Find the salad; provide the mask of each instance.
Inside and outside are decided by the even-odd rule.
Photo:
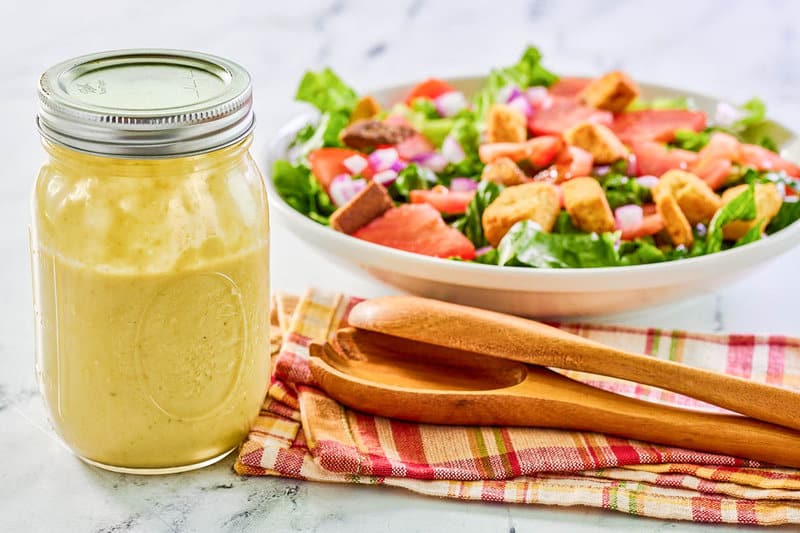
[[[490,71],[483,88],[471,96],[434,77],[419,83],[402,100],[385,109],[371,95],[360,95],[329,69],[304,74],[295,97],[316,107],[320,117],[297,133],[285,160],[275,161],[271,175],[277,192],[291,207],[315,221],[359,239],[429,256],[503,266],[546,268],[608,267],[669,261],[708,254],[758,241],[800,219],[800,167],[779,156],[777,143],[766,135],[765,105],[757,97],[738,107],[720,103],[713,118],[693,106],[690,98],[642,100],[637,82],[618,70],[595,78],[559,77],[542,65],[540,51],[529,46],[515,64]]]

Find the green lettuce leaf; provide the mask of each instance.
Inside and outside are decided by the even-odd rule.
[[[636,100],[628,106],[628,110],[637,110],[652,109],[659,110],[674,109],[683,110],[692,108],[691,101],[686,97],[675,97],[671,98],[663,97],[647,100],[649,101],[640,100]]]
[[[389,188],[389,193],[396,201],[407,202],[410,191],[415,190],[428,189],[432,183],[435,183],[436,176],[433,172],[429,170],[412,163],[400,171],[397,178]]]
[[[668,144],[674,147],[697,152],[707,145],[710,139],[713,128],[707,128],[699,132],[696,132],[692,130],[684,129],[676,130],[674,140]]]
[[[455,118],[441,118],[431,117],[425,110],[416,110],[409,107],[404,104],[400,103],[392,107],[390,114],[399,115],[405,118],[411,126],[422,134],[437,147],[440,147],[444,139],[451,131],[455,124]],[[423,99],[419,99],[414,102],[421,101],[430,101]]]
[[[416,112],[423,114],[428,119],[434,119],[441,118],[434,102],[428,98],[417,98],[412,102],[411,109]]]
[[[601,185],[606,194],[610,206],[612,210],[624,205],[631,204],[641,205],[652,202],[651,190],[639,184],[639,182],[623,173],[616,172],[612,169],[608,174],[600,179]]]
[[[488,77],[484,88],[475,95],[473,99],[476,115],[482,120],[491,105],[495,103],[500,89],[509,85],[514,85],[522,89],[534,86],[542,86],[549,87],[558,80],[558,76],[542,66],[541,61],[542,55],[536,47],[528,46],[517,63],[506,67],[492,70]]]
[[[749,221],[755,219],[757,212],[755,198],[754,186],[752,183],[747,189],[732,200],[717,212],[712,219],[708,227],[706,239],[706,253],[715,253],[721,251],[723,241],[722,228],[727,224],[734,221]]]
[[[800,202],[796,201],[794,202],[783,202],[776,216],[771,220],[766,229],[766,234],[772,234],[785,228],[797,221],[800,220]]]
[[[478,248],[483,247],[489,244],[485,237],[482,225],[482,215],[487,206],[493,202],[499,195],[503,187],[490,181],[481,181],[478,186],[475,196],[468,205],[465,215],[453,222],[452,226],[460,231]]]
[[[345,112],[349,116],[356,104],[358,99],[357,93],[340,79],[329,67],[317,72],[307,71],[302,78],[295,95],[296,100],[310,103],[322,112]]]
[[[464,110],[455,116],[453,126],[448,134],[458,141],[465,153],[465,159],[458,163],[450,163],[440,175],[448,185],[452,177],[471,177],[476,178],[481,175],[484,165],[479,156],[480,134],[478,128],[476,115],[472,111]]]
[[[309,153],[317,149],[324,147],[339,147],[343,146],[339,138],[339,133],[349,124],[349,115],[342,112],[333,112],[331,113],[322,113],[319,118],[316,124],[306,126],[299,131],[292,145],[295,155],[295,159],[299,161],[305,161]]]
[[[543,232],[537,223],[526,220],[515,224],[503,238],[498,247],[498,265],[525,266],[540,268],[577,268],[614,266],[619,264],[619,256],[615,247],[615,242],[618,236],[616,233],[591,234],[556,234]]]
[[[328,196],[311,173],[310,169],[303,164],[293,165],[286,161],[279,160],[274,163],[272,171],[272,180],[279,195],[294,209],[320,223],[327,225],[329,217],[336,209]]]

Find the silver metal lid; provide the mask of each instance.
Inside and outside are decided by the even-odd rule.
[[[158,158],[187,156],[215,150],[235,143],[247,136],[254,127],[250,73],[236,63],[204,53],[173,50],[135,49],[96,53],[68,60],[49,69],[40,77],[39,88],[40,104],[37,122],[40,132],[46,139],[72,149],[97,155],[130,158]]]

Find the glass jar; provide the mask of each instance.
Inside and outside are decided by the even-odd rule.
[[[249,74],[237,64],[205,54],[154,50],[130,50],[81,57],[53,67],[41,77],[38,123],[47,157],[37,179],[33,197],[31,235],[37,370],[41,392],[57,433],[79,457],[98,466],[125,472],[160,473],[186,470],[210,464],[237,448],[257,415],[264,398],[269,376],[269,305],[268,206],[261,176],[249,152],[254,119]]]

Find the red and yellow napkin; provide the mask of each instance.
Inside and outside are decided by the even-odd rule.
[[[343,324],[358,299],[339,294],[310,290],[299,299],[282,294],[275,298],[274,328],[278,333],[271,386],[261,412],[241,450],[234,469],[242,475],[275,475],[316,481],[391,485],[434,496],[472,500],[569,506],[584,505],[644,516],[695,521],[770,525],[800,523],[800,470],[764,466],[754,461],[645,443],[593,433],[531,428],[437,426],[404,422],[359,413],[342,406],[315,388],[308,364],[308,343],[327,339]],[[800,339],[778,336],[714,335],[590,325],[563,325],[563,329],[612,346],[768,383],[800,389]],[[606,390],[674,405],[701,405],[690,398],[619,380],[570,372],[570,376]]]

